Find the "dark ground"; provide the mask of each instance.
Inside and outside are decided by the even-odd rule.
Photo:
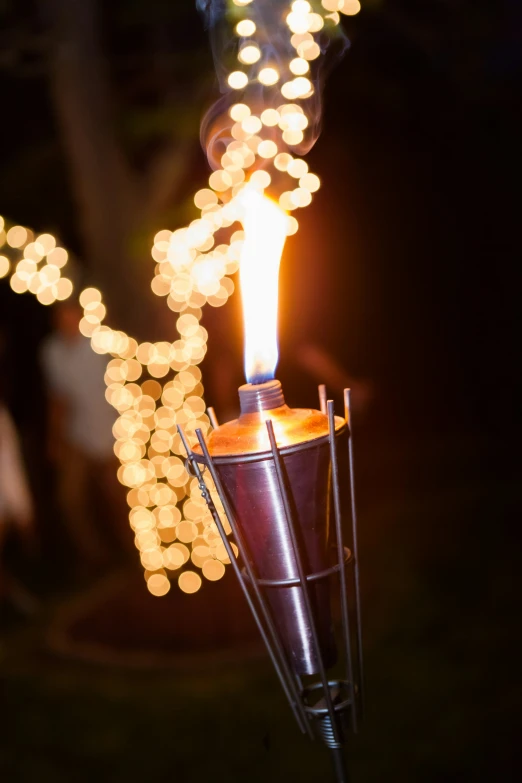
[[[359,736],[350,740],[348,754],[354,781],[515,781],[522,687],[515,676],[519,661],[519,623],[514,592],[518,555],[508,544],[509,531],[521,515],[515,473],[506,468],[502,444],[473,440],[380,441],[361,431],[358,465],[367,685],[367,718]],[[134,781],[161,776],[180,781],[328,781],[330,773],[325,751],[300,737],[266,657],[253,647],[249,621],[231,574],[221,584],[206,586],[196,599],[173,592],[170,599],[144,599],[144,587],[134,587],[134,615],[138,606],[150,627],[163,623],[163,650],[152,644],[157,659],[137,649],[148,635],[135,633],[136,621],[120,617],[121,633],[109,634],[99,618],[94,636],[112,640],[112,648],[94,651],[84,642],[93,635],[92,623],[67,625],[72,600],[54,597],[32,624],[13,630],[1,641],[2,727],[0,743],[0,770],[8,783],[108,781]],[[111,617],[111,598],[123,582],[109,579],[90,600],[104,605],[101,616]],[[114,652],[122,632],[135,654]],[[90,614],[75,598],[72,614]],[[97,664],[78,660],[81,655],[99,657]],[[232,653],[229,643],[240,635],[247,629]],[[64,638],[71,646],[64,654]]]

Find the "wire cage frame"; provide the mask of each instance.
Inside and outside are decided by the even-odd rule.
[[[363,718],[365,702],[362,635],[360,581],[354,471],[352,422],[350,389],[344,389],[344,425],[347,435],[348,481],[348,514],[351,525],[351,550],[344,545],[338,452],[336,437],[334,402],[327,399],[326,388],[322,384],[319,388],[320,409],[328,418],[328,436],[331,470],[330,494],[333,504],[336,562],[329,568],[313,573],[305,573],[305,561],[299,540],[298,522],[293,511],[283,457],[277,444],[272,421],[269,417],[265,423],[270,444],[269,458],[273,461],[288,531],[296,562],[298,577],[289,579],[263,579],[258,576],[250,552],[238,525],[235,514],[201,430],[195,430],[203,455],[197,455],[192,451],[182,427],[177,427],[187,454],[187,471],[197,479],[199,488],[219,532],[229,559],[300,730],[311,738],[318,737],[331,751],[337,780],[341,783],[348,781],[343,748],[349,727],[356,734]],[[310,684],[304,685],[301,677],[294,671],[275,622],[266,592],[274,588],[282,590],[298,586],[301,590],[318,665],[318,678]],[[314,582],[330,579],[338,574],[344,659],[343,663],[344,675],[343,679],[329,679],[323,658],[309,588]],[[237,559],[204,477],[207,466],[238,549]],[[352,613],[349,609],[347,567],[351,569],[351,583],[354,598]],[[214,428],[219,426],[214,410],[209,408],[209,417]],[[202,467],[198,458],[206,463]],[[351,622],[355,624],[354,635]]]

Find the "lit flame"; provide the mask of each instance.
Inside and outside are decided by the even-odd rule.
[[[247,188],[240,193],[241,204],[244,211],[242,220],[245,234],[245,238],[240,263],[240,278],[243,312],[245,351],[245,375],[249,383],[260,383],[273,378],[278,359],[277,328],[278,300],[278,281],[280,261],[287,233],[288,217],[275,203],[252,188]]]

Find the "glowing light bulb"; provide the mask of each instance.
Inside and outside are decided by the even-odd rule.
[[[302,98],[308,95],[313,91],[313,87],[311,82],[307,77],[301,76],[293,80],[293,87],[294,93],[297,98]]]
[[[299,184],[301,188],[304,188],[312,193],[317,191],[320,187],[320,180],[318,176],[312,173],[307,173],[299,179]]]
[[[275,84],[279,81],[280,76],[278,71],[274,67],[265,67],[260,70],[258,75],[258,79],[260,83],[266,86],[271,86]]]
[[[263,140],[258,147],[257,154],[261,157],[267,159],[272,158],[278,153],[278,149],[277,145],[274,141],[270,140]]]
[[[228,81],[229,86],[233,89],[243,89],[248,83],[248,78],[247,74],[241,71],[235,71],[229,74]]]
[[[180,576],[178,580],[178,585],[182,591],[189,594],[197,592],[201,588],[202,581],[198,574],[192,571],[184,571]],[[233,0],[237,3],[239,0]]]
[[[357,0],[342,0],[342,1],[335,10],[339,10],[343,14],[352,16],[358,14],[361,9],[361,3]]]
[[[281,153],[276,156],[274,163],[275,167],[280,171],[286,171],[290,163],[292,162],[293,158],[289,153]]]
[[[252,173],[249,182],[251,184],[259,190],[263,190],[268,187],[271,181],[270,174],[266,171],[261,169]]]
[[[292,60],[289,65],[290,71],[295,75],[303,75],[308,72],[310,67],[308,62],[304,59],[299,57]]]
[[[250,65],[256,63],[260,59],[261,55],[261,50],[255,45],[252,44],[245,46],[240,50],[238,54],[238,58],[242,63]]]
[[[310,21],[308,30],[312,33],[320,31],[324,26],[324,20],[321,14],[316,13],[312,13],[308,16]]]
[[[245,104],[240,103],[232,106],[229,111],[230,116],[235,122],[240,122],[248,116],[249,116],[251,112],[250,108]]]
[[[260,118],[263,124],[268,127],[272,127],[278,125],[280,118],[279,112],[276,109],[268,108],[261,113]]]
[[[327,10],[332,12],[340,10],[344,4],[345,0],[321,0],[322,6]]]
[[[7,235],[7,243],[13,248],[19,248],[23,246],[27,241],[28,237],[28,232],[24,227],[20,226],[14,226],[8,230]]]
[[[5,256],[0,256],[0,278],[5,277],[8,273],[10,269],[10,264],[9,259]]]
[[[315,42],[304,41],[298,45],[297,50],[298,56],[308,61],[314,60],[320,56],[321,52],[319,45]]]
[[[253,21],[245,19],[241,21],[237,24],[235,29],[237,34],[242,37],[247,37],[251,36],[255,33],[256,29],[256,25]]]
[[[310,3],[305,0],[295,0],[291,5],[292,11],[299,13],[307,14],[311,11],[311,7]]]
[[[249,134],[254,134],[261,130],[262,124],[261,119],[251,114],[242,121],[241,126],[244,131]]]
[[[289,175],[297,179],[303,177],[308,171],[308,164],[302,159],[298,159],[296,158],[290,162],[287,168],[287,171]]]
[[[303,141],[304,135],[302,131],[298,130],[292,130],[288,129],[283,132],[282,136],[285,143],[291,146],[295,146],[299,144]]]
[[[286,20],[288,26],[292,32],[297,34],[302,33],[308,32],[310,24],[309,14],[305,13],[292,11],[287,15]]]

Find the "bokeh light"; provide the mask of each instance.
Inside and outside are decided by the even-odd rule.
[[[323,35],[340,21],[339,13],[354,15],[361,9],[358,0],[322,0],[321,5],[300,0],[290,3],[282,18],[282,33],[287,35],[293,53],[287,63],[271,61],[256,33],[252,0],[234,0],[238,59],[246,70],[232,70],[227,79],[230,90],[244,90],[251,81],[263,92],[264,105],[249,105],[248,90],[229,110],[232,139],[227,145],[218,168],[192,198],[199,215],[184,228],[158,230],[152,240],[151,290],[164,300],[176,320],[177,338],[170,342],[141,342],[107,325],[107,312],[100,289],[89,287],[78,293],[83,316],[78,327],[96,352],[107,356],[106,398],[119,414],[113,428],[115,453],[119,461],[118,479],[127,489],[129,520],[150,594],[160,597],[168,592],[173,578],[184,593],[196,593],[202,585],[201,573],[209,582],[221,579],[230,560],[195,479],[186,472],[184,451],[176,426],[183,426],[190,445],[195,445],[198,427],[206,436],[210,428],[199,366],[207,351],[207,332],[200,322],[204,305],[222,307],[234,291],[233,275],[238,272],[244,239],[237,196],[245,186],[268,192],[288,214],[306,206],[320,186],[319,177],[309,171],[307,163],[290,151],[303,141],[312,121],[307,102],[312,95],[314,62],[322,52],[315,34]],[[6,277],[15,293],[32,293],[44,305],[69,298],[74,292],[72,280],[63,273],[69,263],[68,253],[49,232],[36,235],[24,226],[9,224],[0,216],[0,277]],[[231,532],[211,480],[209,485],[227,535]],[[287,236],[297,233],[299,223],[293,215],[287,214]]]

